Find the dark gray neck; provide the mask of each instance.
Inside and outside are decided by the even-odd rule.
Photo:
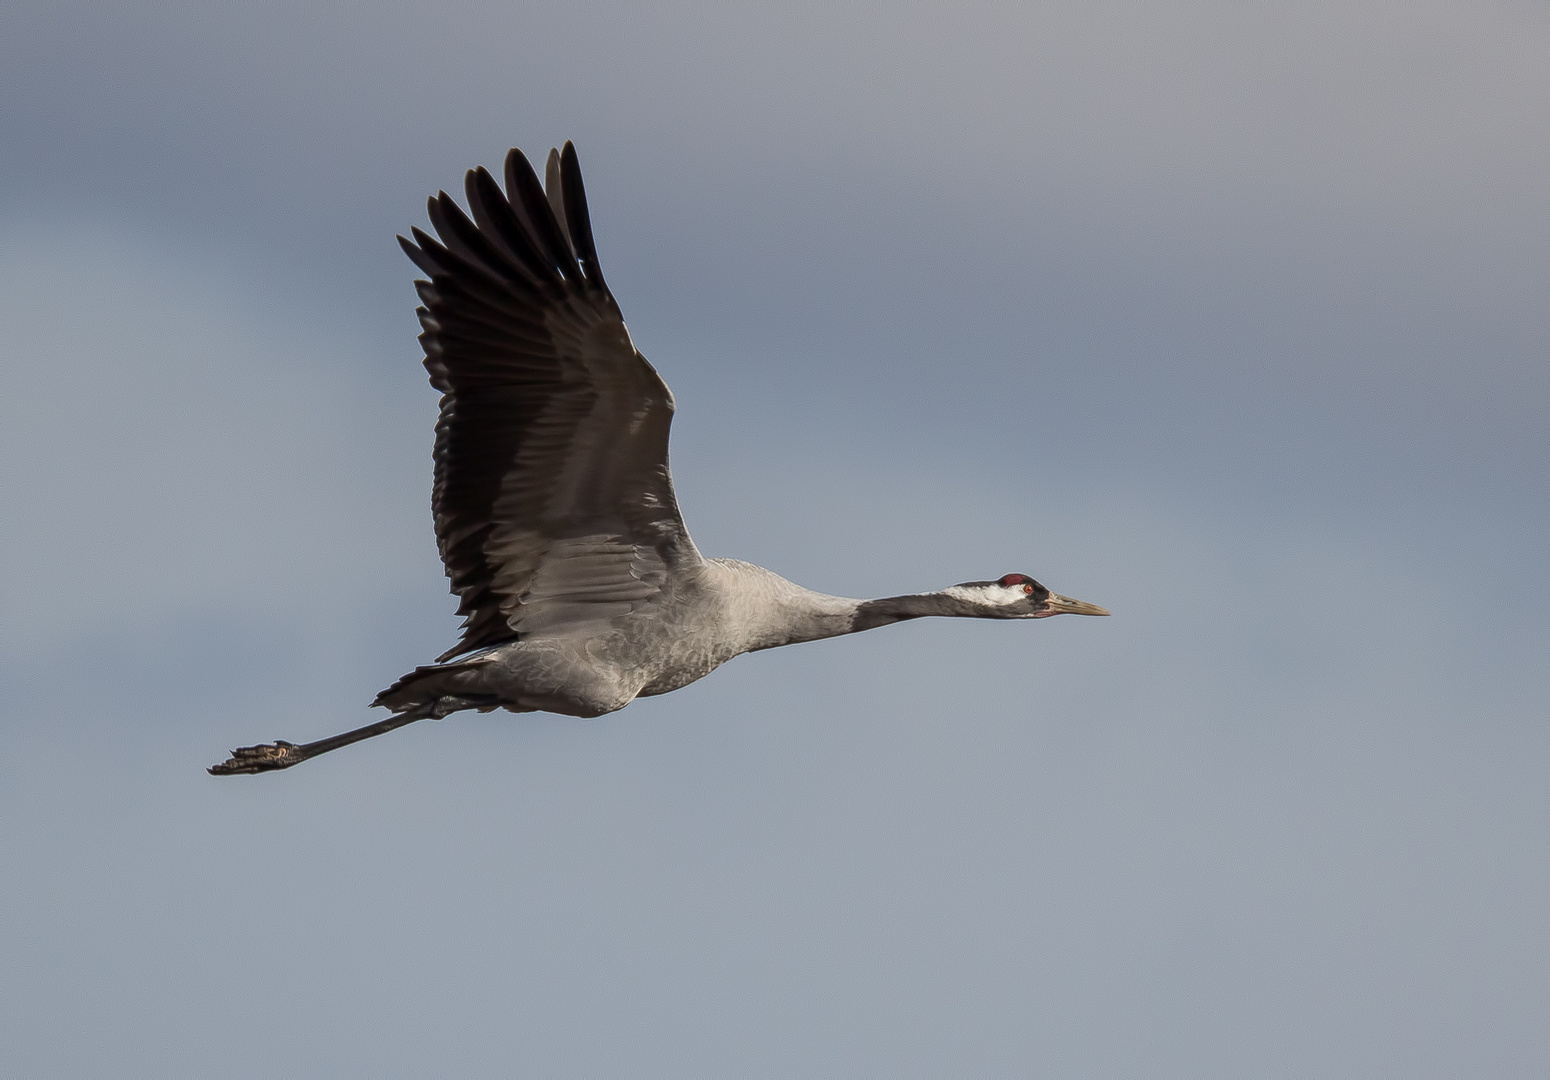
[[[714,629],[713,651],[729,642],[734,651],[729,655],[853,633],[924,616],[985,616],[985,608],[958,594],[959,586],[940,592],[891,597],[865,601],[817,593],[801,587],[764,568],[736,560],[709,559],[704,570],[713,592],[721,599],[722,619]]]
[[[940,592],[875,599],[860,603],[853,616],[849,632],[857,632],[911,619],[928,616],[972,617],[984,614],[981,609],[961,598]]]
[[[763,610],[759,621],[768,623],[753,634],[746,646],[750,651],[848,634],[925,616],[972,616],[984,613],[964,600],[940,593],[930,593],[860,601],[797,590],[780,597],[778,602]]]

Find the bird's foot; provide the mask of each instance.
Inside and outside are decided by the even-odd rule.
[[[303,748],[289,742],[279,740],[273,743],[234,749],[230,758],[226,762],[209,767],[207,771],[212,775],[255,774],[261,772],[288,768],[312,756],[303,752]]]

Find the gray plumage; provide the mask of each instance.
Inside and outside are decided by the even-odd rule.
[[[635,347],[599,268],[576,152],[570,143],[548,156],[543,187],[519,149],[506,158],[504,193],[484,168],[468,172],[465,187],[471,218],[443,191],[428,202],[435,238],[415,228],[400,244],[428,279],[416,282],[426,369],[442,398],[436,430],[432,508],[439,551],[465,620],[461,640],[432,664],[415,669],[376,697],[393,717],[301,747],[284,741],[235,750],[231,759],[208,770],[219,775],[276,770],[414,721],[466,709],[553,712],[590,718],[689,684],[741,653],[852,632],[925,615],[1035,619],[1059,613],[1108,614],[1102,608],[1058,596],[1024,574],[959,585],[938,592],[863,601],[814,593],[748,562],[701,557],[680,516],[668,464],[668,437],[675,402],[665,383]]]

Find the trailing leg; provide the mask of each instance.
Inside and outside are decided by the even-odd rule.
[[[213,776],[252,774],[289,768],[301,762],[347,745],[380,735],[425,718],[439,718],[459,709],[481,707],[485,702],[460,699],[455,703],[444,698],[427,702],[378,722],[341,734],[306,744],[299,745],[281,740],[268,744],[237,748],[226,762],[209,767],[207,771]]]

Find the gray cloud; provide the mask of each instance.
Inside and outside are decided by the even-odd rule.
[[[0,495],[8,509],[0,597],[0,1073],[171,1076],[312,1074],[1241,1076],[1529,1074],[1544,1066],[1545,606],[1543,452],[1546,419],[1545,20],[1533,6],[798,7],[752,12],[688,7],[139,6],[9,8],[0,27],[0,351]],[[426,517],[432,396],[417,365],[409,269],[389,240],[468,165],[568,138],[580,143],[606,266],[638,340],[678,393],[674,472],[697,541],[831,591],[869,595],[1021,570],[1117,614],[1031,626],[918,625],[742,659],[700,684],[603,719],[465,717],[413,727],[286,775],[222,785],[201,771],[232,744],[342,730],[386,681],[445,647],[455,627]]]

